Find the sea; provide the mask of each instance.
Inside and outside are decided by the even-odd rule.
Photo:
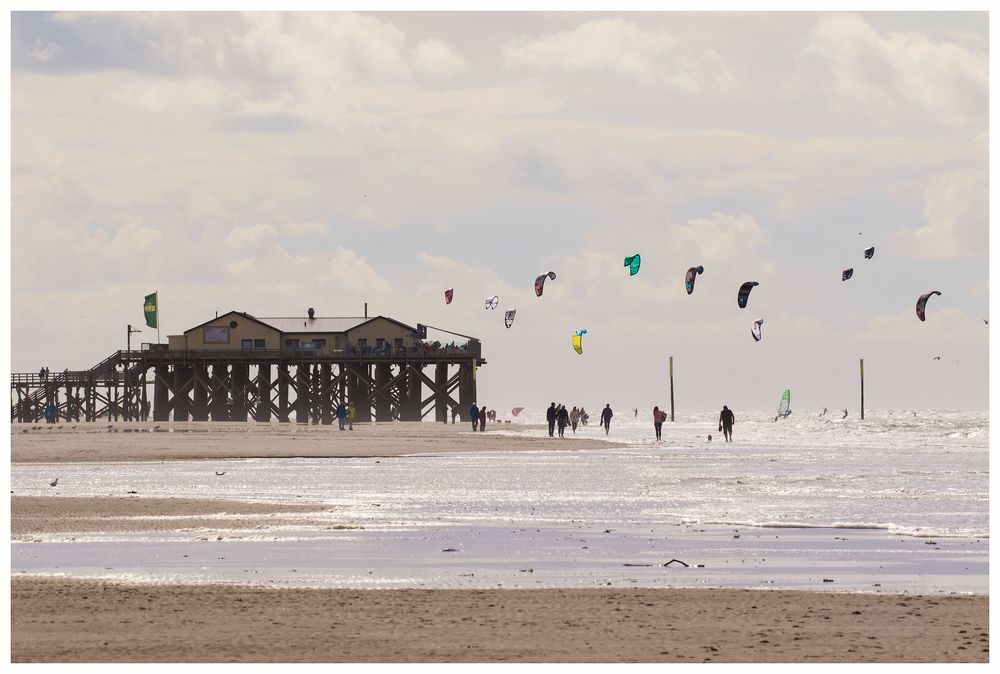
[[[608,434],[594,423],[576,428],[576,437],[610,439],[612,448],[506,452],[432,453],[402,457],[60,464],[58,496],[136,496],[229,499],[317,505],[318,513],[282,515],[294,522],[278,527],[230,527],[162,532],[75,532],[11,538],[11,574],[81,577],[152,583],[227,583],[287,587],[397,588],[706,587],[909,593],[988,593],[989,495],[988,412],[982,411],[895,410],[866,412],[866,419],[838,410],[795,411],[789,418],[774,420],[774,411],[736,412],[733,442],[725,443],[717,428],[718,412],[685,413],[664,424],[661,442],[656,442],[650,413],[618,409]],[[52,495],[53,466],[13,464],[11,490],[18,495]],[[547,436],[543,415],[525,411],[508,424],[490,425],[489,432]],[[254,518],[220,511],[219,518],[244,521]]]

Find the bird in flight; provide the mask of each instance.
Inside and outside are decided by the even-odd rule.
[[[217,476],[221,476],[225,475],[226,471],[221,471],[223,472],[216,471],[215,474]]]

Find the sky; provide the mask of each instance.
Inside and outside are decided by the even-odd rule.
[[[621,409],[669,406],[668,359],[673,356],[677,410],[772,409],[789,387],[794,409],[859,408],[859,358],[865,358],[865,407],[879,409],[988,407],[988,15],[984,12],[777,13],[671,12],[342,12],[296,13],[12,13],[11,22],[11,365],[13,372],[88,368],[125,345],[126,324],[142,327],[134,342],[157,339],[143,324],[142,297],[156,289],[161,305],[161,342],[232,308],[259,316],[361,316],[364,311],[480,337],[487,362],[477,373],[479,402],[502,411],[518,405],[539,411],[550,402]],[[746,280],[758,281],[745,310],[736,306],[737,289]],[[705,267],[690,297],[684,290],[684,272],[695,264]],[[934,289],[924,323],[915,317],[916,298]],[[540,299],[532,291],[536,275],[555,271]],[[642,269],[630,278],[623,258],[640,253]],[[576,329],[588,329],[580,356],[570,346]],[[750,325],[763,317],[763,341],[753,342]],[[503,310],[518,309],[513,328],[504,328]],[[501,299],[495,312],[483,307],[493,294]],[[455,288],[455,301],[445,306],[444,289]]]

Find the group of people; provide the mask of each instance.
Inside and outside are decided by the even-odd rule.
[[[581,405],[578,409],[575,405],[571,410],[567,410],[565,405],[552,402],[546,413],[549,436],[554,438],[557,428],[559,437],[564,437],[565,427],[570,426],[575,435],[578,424],[586,425],[590,416]],[[601,425],[605,427],[606,435],[609,430],[611,418],[613,414],[609,403],[602,412]]]
[[[474,401],[468,410],[469,414],[469,417],[472,423],[472,430],[476,432],[478,424],[478,431],[484,431],[487,419],[490,415],[490,411],[487,410],[486,406],[478,407]],[[492,417],[495,422],[495,411],[492,411]]]
[[[342,403],[337,406],[337,414],[339,430],[343,431],[346,428],[353,431],[353,422],[356,417],[356,410],[353,402],[349,402],[346,406]]]

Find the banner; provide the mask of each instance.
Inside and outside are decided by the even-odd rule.
[[[145,296],[143,309],[147,326],[153,328],[158,328],[158,315],[157,292],[152,293],[152,294]]]

